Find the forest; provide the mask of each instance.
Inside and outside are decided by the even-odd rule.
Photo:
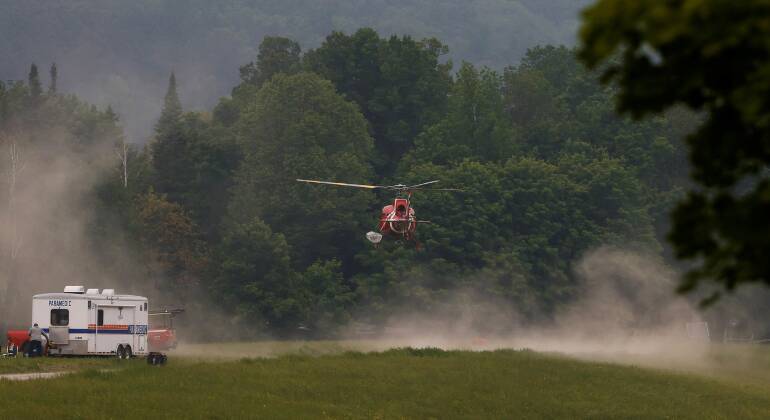
[[[136,292],[153,287],[159,301],[194,308],[216,307],[227,322],[261,325],[260,332],[291,335],[301,328],[319,336],[333,335],[354,321],[376,325],[409,308],[440,308],[455,291],[472,290],[475,298],[505,303],[524,317],[541,317],[576,298],[581,289],[573,267],[586,252],[601,247],[617,247],[671,263],[671,252],[665,242],[670,211],[687,186],[688,165],[682,137],[699,122],[695,113],[676,108],[648,120],[635,121],[615,115],[615,87],[598,83],[598,75],[578,62],[574,49],[553,45],[530,48],[520,62],[500,70],[445,59],[451,47],[434,38],[418,40],[406,35],[384,37],[369,27],[351,33],[331,32],[318,47],[304,50],[298,42],[284,37],[264,37],[252,62],[240,65],[240,82],[209,111],[184,110],[177,91],[185,82],[171,74],[152,140],[143,145],[126,142],[118,115],[109,107],[101,109],[56,89],[58,74],[68,69],[51,66],[47,79],[34,64],[26,81],[0,84],[0,118],[5,146],[46,152],[26,155],[41,167],[52,167],[65,156],[86,171],[91,181],[52,204],[58,216],[78,213],[82,230],[77,253],[90,255],[80,267],[63,269],[121,281]],[[417,192],[413,204],[420,217],[434,222],[417,229],[422,249],[389,241],[375,250],[363,235],[375,227],[380,208],[393,199],[392,194],[296,183],[297,178],[386,185],[439,180],[442,187],[462,188],[464,192]],[[3,254],[11,299],[18,294],[23,281],[11,255]],[[66,253],[72,242],[56,244],[36,252]],[[4,218],[29,213],[19,203]],[[13,189],[0,192],[2,202],[13,203]],[[7,173],[13,161],[4,158],[2,165]],[[66,238],[66,232],[52,232],[51,237]]]

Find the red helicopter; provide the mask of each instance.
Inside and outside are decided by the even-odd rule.
[[[408,241],[413,241],[419,250],[420,245],[415,238],[417,223],[432,223],[424,220],[417,220],[414,209],[411,205],[411,198],[414,191],[422,190],[433,191],[453,191],[458,192],[463,190],[448,188],[424,188],[440,181],[435,180],[409,186],[402,184],[388,186],[355,184],[336,182],[314,180],[296,179],[300,182],[369,189],[379,189],[395,191],[396,196],[392,205],[386,205],[382,209],[378,225],[379,233],[371,231],[366,234],[366,238],[376,246],[380,243],[385,235]]]

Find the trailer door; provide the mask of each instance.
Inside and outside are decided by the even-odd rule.
[[[136,320],[135,311],[135,307],[130,306],[128,307],[120,307],[120,309],[123,319],[122,323],[128,326],[130,336],[126,342],[131,346],[132,351],[135,351],[137,348],[135,329],[135,318]]]
[[[140,305],[138,308],[139,312],[145,312],[145,313],[139,313],[135,312],[134,333],[135,333],[136,343],[135,352],[144,353],[147,351],[147,340],[148,326],[146,325],[146,312],[145,311],[146,307],[144,303],[140,303]]]
[[[98,307],[98,301],[88,301],[88,330],[90,338],[88,341],[88,353],[97,353],[97,343],[99,339],[99,328],[104,325],[104,313],[103,309]]]

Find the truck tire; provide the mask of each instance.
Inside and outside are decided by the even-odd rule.
[[[116,357],[119,359],[124,359],[125,357],[125,351],[123,346],[122,344],[118,346],[116,353]]]
[[[132,350],[131,346],[127,346],[124,348],[125,358],[130,360],[133,356]]]

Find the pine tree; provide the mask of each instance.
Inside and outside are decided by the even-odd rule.
[[[169,83],[164,101],[164,106],[160,117],[155,127],[156,133],[159,138],[178,128],[181,120],[182,112],[182,107],[177,93],[175,75],[172,71],[169,79]]]
[[[42,92],[42,90],[37,67],[34,63],[32,63],[30,69],[28,77],[28,83],[30,91],[31,97],[35,98],[39,97]]]
[[[49,94],[53,94],[52,95],[57,93],[57,81],[58,73],[55,61],[51,66],[50,69],[50,77]]]
[[[118,116],[114,111],[110,104],[108,105],[104,113],[107,118],[108,119],[113,122],[116,123],[120,120]]]
[[[166,195],[171,202],[178,203],[184,201],[183,197],[189,190],[189,183],[191,179],[190,171],[193,165],[188,158],[188,143],[184,133],[184,126],[182,116],[182,108],[177,93],[175,76],[172,71],[169,79],[169,83],[160,117],[155,127],[156,133],[155,140],[152,145],[152,160],[155,176],[154,185],[159,192]]]

